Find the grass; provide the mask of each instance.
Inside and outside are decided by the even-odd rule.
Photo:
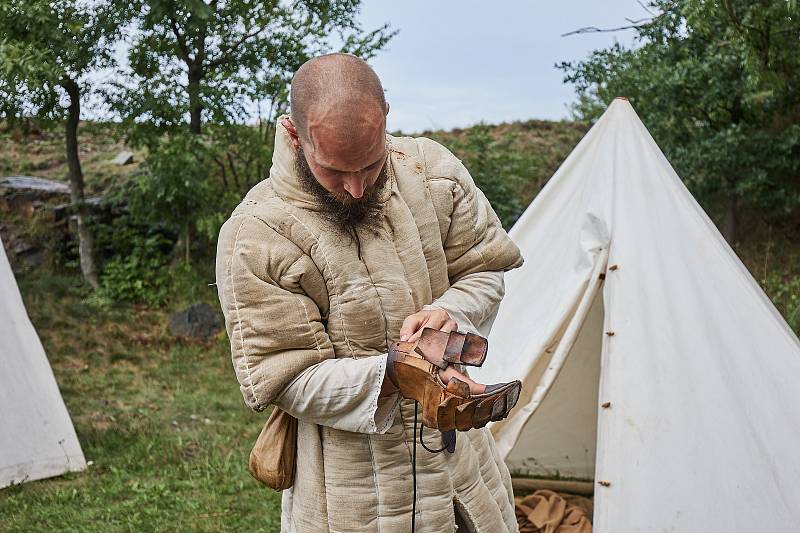
[[[17,130],[9,130],[0,123],[0,145],[2,149],[0,156],[0,177],[8,175],[30,175],[68,182],[68,170],[65,151],[63,129],[54,127],[48,127],[25,134]],[[101,123],[82,121],[79,126],[78,135],[79,151],[86,187],[86,193],[91,196],[101,194],[114,182],[129,175],[137,170],[145,155],[142,150],[134,150],[134,162],[128,165],[120,166],[113,163],[113,159],[121,150],[129,150],[119,138],[118,126],[112,123]]]
[[[86,471],[20,485],[0,491],[0,513],[3,531],[30,531],[50,529],[65,531],[197,530],[202,531],[279,531],[281,495],[259,484],[246,471],[247,456],[267,416],[251,412],[244,406],[231,366],[227,338],[223,335],[206,343],[194,344],[172,340],[165,332],[167,312],[128,307],[110,308],[94,305],[73,278],[36,275],[24,277],[20,283],[29,313],[43,342],[87,459],[94,463]]]
[[[736,252],[794,332],[800,337],[800,242],[796,230],[776,232],[769,229],[758,228],[745,242],[737,246]],[[757,224],[751,224],[752,229]]]

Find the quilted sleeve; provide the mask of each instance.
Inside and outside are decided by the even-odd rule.
[[[293,243],[253,216],[241,215],[232,218],[223,225],[218,242],[216,271],[218,294],[225,318],[234,369],[246,404],[253,410],[260,411],[273,403],[298,419],[349,431],[368,433],[383,433],[391,425],[399,398],[397,394],[378,399],[385,372],[386,356],[357,359],[345,358],[337,359],[321,318],[320,306],[309,294],[314,294],[319,301],[326,299],[324,280],[313,262]]]
[[[438,298],[434,299],[429,305],[425,305],[423,309],[439,308],[445,310],[458,323],[458,331],[474,333],[487,336],[496,317],[500,303],[504,295],[504,271],[486,271],[469,274],[461,278]]]
[[[246,404],[257,412],[266,408],[283,388],[303,370],[322,361],[334,358],[334,350],[321,319],[320,308],[304,289],[303,285],[325,284],[321,276],[307,256],[290,241],[253,216],[243,215],[229,219],[221,229],[217,250],[216,273],[218,293],[231,346],[232,362]]]
[[[448,275],[451,286],[464,276],[472,273],[485,271],[510,270],[523,265],[523,258],[519,249],[507,234],[485,195],[475,184],[473,179],[461,161],[439,143],[427,138],[418,138],[417,143],[424,163],[429,186],[440,226],[443,230],[443,245],[448,267]]]

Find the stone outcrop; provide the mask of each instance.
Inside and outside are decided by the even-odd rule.
[[[193,339],[207,339],[217,334],[221,329],[223,324],[222,319],[218,310],[205,303],[195,303],[184,309],[170,315],[169,320],[168,328],[170,335],[178,337]]]

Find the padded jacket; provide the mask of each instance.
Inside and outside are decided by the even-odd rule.
[[[407,316],[469,289],[470,274],[510,270],[523,264],[521,253],[508,236],[492,208],[459,159],[433,139],[387,136],[389,178],[377,196],[383,208],[379,222],[348,236],[331,228],[320,214],[322,206],[300,185],[288,136],[278,120],[271,176],[254,187],[223,225],[218,242],[216,273],[220,302],[225,316],[235,373],[246,404],[258,412],[277,402],[287,387],[303,387],[301,376],[324,361],[334,360],[345,373],[354,361],[385,356],[390,344],[398,340],[400,327]],[[411,530],[414,401],[383,397],[381,428],[371,421],[337,427],[312,416],[311,408],[290,413],[298,418],[298,458],[294,486],[283,494],[282,531],[311,532],[402,532]],[[495,447],[488,428],[459,433],[456,452],[432,454],[416,446],[417,532],[454,531],[454,505],[473,531],[497,533],[517,530],[510,476]],[[324,380],[317,382],[309,405],[315,410],[347,410],[352,390],[338,390]],[[488,301],[463,312],[474,325],[493,319],[500,301]],[[426,428],[423,439],[432,450],[441,447],[440,433]],[[380,379],[363,383],[364,392],[377,402]],[[491,364],[491,349],[486,364]]]

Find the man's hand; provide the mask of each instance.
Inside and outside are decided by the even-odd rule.
[[[416,342],[420,337],[425,327],[432,328],[447,332],[453,331],[457,331],[458,325],[450,316],[448,312],[439,308],[420,311],[406,318],[400,330],[400,341]],[[438,372],[440,377],[444,383],[447,383],[451,377],[456,377],[465,382],[469,385],[472,393],[477,394],[483,393],[485,389],[485,385],[476,383],[463,373],[459,371],[451,365],[445,369]]]
[[[447,332],[457,330],[458,325],[445,310],[438,308],[430,310],[423,310],[409,316],[405,319],[400,331],[400,341],[416,342],[420,337],[424,328],[426,327],[438,329]],[[388,375],[385,375],[379,397],[387,396],[399,391],[390,381]],[[454,369],[451,367],[446,370],[451,372],[444,374],[448,380]]]
[[[400,341],[416,342],[420,337],[425,327],[436,329],[447,332],[458,330],[458,324],[452,319],[447,311],[439,308],[435,308],[430,310],[423,310],[409,316],[404,321],[400,331]]]

